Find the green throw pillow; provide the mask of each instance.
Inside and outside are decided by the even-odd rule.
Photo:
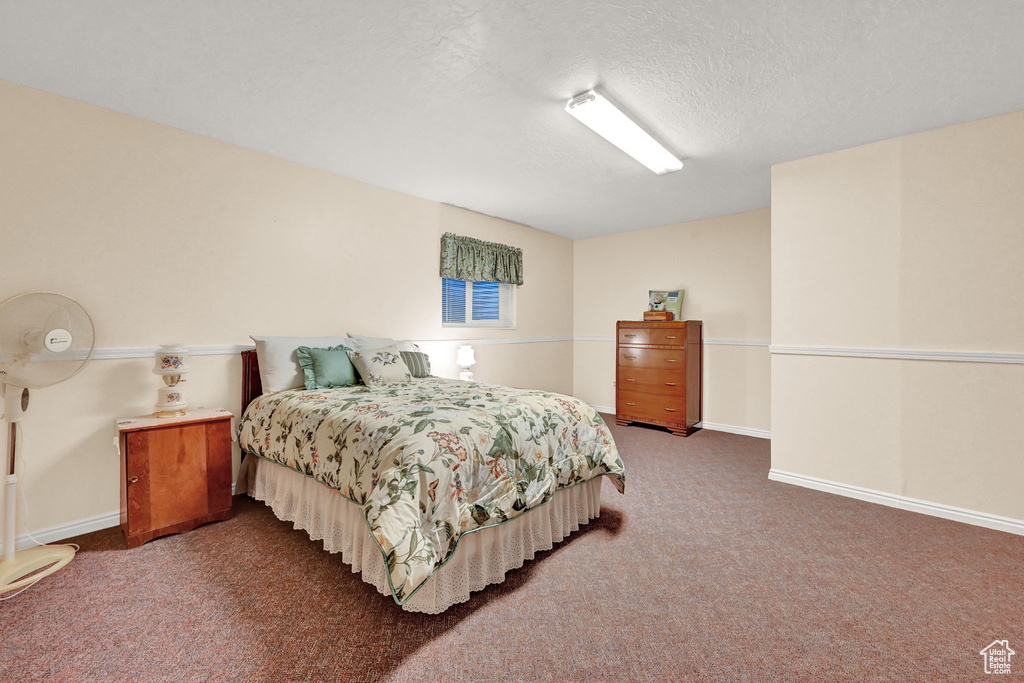
[[[413,378],[421,378],[430,376],[431,370],[429,358],[426,353],[420,352],[416,352],[400,351],[400,355],[408,367]]]
[[[347,354],[349,347],[339,345],[328,348],[313,348],[301,346],[296,349],[296,355],[305,377],[305,386],[307,390],[349,386],[356,383],[355,370],[352,363]]]

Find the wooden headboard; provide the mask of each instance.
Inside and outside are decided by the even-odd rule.
[[[242,363],[242,414],[254,399],[260,396],[263,392],[257,356],[255,349],[241,351]]]

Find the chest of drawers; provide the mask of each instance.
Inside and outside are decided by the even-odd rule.
[[[619,321],[617,325],[616,398],[616,422],[621,425],[638,422],[663,426],[678,435],[687,436],[697,429],[696,425],[702,420],[702,321],[673,321],[663,322]]]

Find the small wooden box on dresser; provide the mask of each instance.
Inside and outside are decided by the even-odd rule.
[[[130,549],[160,536],[187,531],[205,523],[230,519],[232,502],[231,423],[233,416],[229,411],[198,408],[181,417],[161,418],[150,415],[117,420],[121,465],[121,528]]]
[[[702,420],[702,321],[617,321],[616,401],[616,422],[620,425],[639,422],[667,427],[673,434],[687,436],[697,429],[696,425]]]

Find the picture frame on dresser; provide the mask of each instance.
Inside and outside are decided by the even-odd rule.
[[[688,436],[698,430],[702,419],[702,377],[703,355],[702,321],[618,321],[616,329],[616,422],[620,425],[628,425],[635,422],[665,427],[675,435]]]

